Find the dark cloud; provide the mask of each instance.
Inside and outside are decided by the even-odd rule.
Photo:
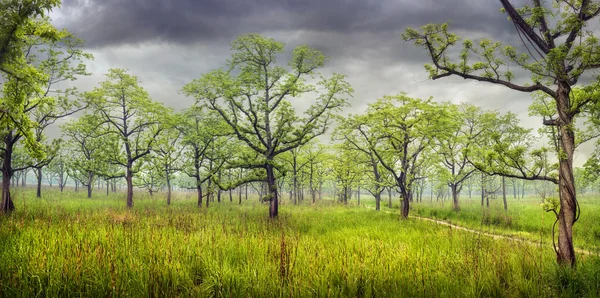
[[[502,14],[498,13],[499,3],[479,0],[329,0],[257,0],[253,1],[233,0],[179,0],[173,1],[155,0],[65,0],[62,7],[63,17],[58,23],[74,32],[80,37],[86,40],[91,47],[103,47],[124,44],[136,44],[151,41],[171,42],[184,44],[205,41],[229,41],[240,33],[251,32],[279,31],[294,32],[300,30],[337,33],[341,34],[401,32],[406,26],[419,26],[426,23],[452,21],[454,28],[472,29],[475,23],[478,30],[499,34],[511,29],[510,24]]]

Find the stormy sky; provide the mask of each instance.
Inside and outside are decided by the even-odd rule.
[[[401,35],[405,28],[450,21],[452,30],[464,37],[475,39],[487,37],[517,46],[519,42],[514,27],[500,11],[500,1],[477,0],[201,0],[63,0],[62,6],[50,14],[55,26],[67,29],[86,41],[86,50],[94,55],[95,59],[86,63],[93,76],[79,79],[76,85],[84,91],[91,90],[104,76],[109,68],[125,68],[138,77],[152,98],[178,110],[190,106],[194,101],[177,93],[182,86],[210,70],[223,66],[230,55],[229,44],[238,34],[258,33],[284,42],[290,52],[296,45],[305,44],[320,50],[331,59],[321,72],[325,74],[335,72],[345,74],[355,90],[348,113],[364,112],[367,104],[384,95],[406,92],[410,96],[424,98],[433,96],[436,101],[467,102],[489,109],[515,112],[522,120],[522,125],[536,129],[541,126],[541,119],[530,118],[526,113],[531,100],[530,95],[485,83],[468,81],[458,78],[447,78],[434,81],[428,80],[423,65],[429,61],[426,53],[403,41]]]

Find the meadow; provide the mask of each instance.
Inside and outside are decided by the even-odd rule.
[[[15,189],[17,211],[0,219],[0,297],[417,297],[598,297],[600,293],[600,258],[597,253],[579,255],[576,269],[558,267],[550,242],[551,214],[541,220],[539,201],[536,209],[534,200],[510,201],[509,210],[510,224],[500,221],[485,221],[485,217],[494,218],[499,210],[494,204],[486,216],[482,209],[466,200],[460,213],[452,213],[448,204],[425,203],[415,204],[412,214],[450,220],[455,223],[497,233],[520,235],[541,243],[535,245],[504,239],[493,239],[479,234],[462,231],[419,219],[399,220],[398,211],[385,208],[380,212],[364,207],[374,203],[364,198],[361,206],[345,205],[329,200],[295,206],[284,200],[279,219],[268,219],[267,207],[252,199],[239,204],[227,201],[198,210],[191,194],[176,193],[171,206],[167,206],[162,193],[150,198],[146,193],[137,193],[134,209],[127,210],[123,194],[98,195],[88,200],[84,193],[45,191],[43,199],[35,199],[33,190]],[[593,250],[598,213],[592,198],[586,198],[580,221],[576,224],[575,241],[577,247]]]

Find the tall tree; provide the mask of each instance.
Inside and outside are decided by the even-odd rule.
[[[330,123],[331,112],[337,111],[348,103],[346,98],[354,92],[342,75],[335,74],[329,78],[323,78],[316,84],[310,84],[306,79],[314,76],[316,70],[325,65],[326,59],[321,52],[304,45],[294,49],[287,69],[279,64],[278,60],[285,52],[283,43],[255,34],[247,34],[240,36],[231,43],[232,57],[228,62],[229,71],[215,70],[188,84],[183,88],[183,92],[217,112],[233,130],[237,137],[259,155],[260,159],[249,163],[246,167],[263,168],[266,175],[265,180],[268,184],[269,216],[273,218],[278,216],[278,193],[275,172],[275,159],[278,155],[303,145],[325,132]],[[292,97],[315,98],[316,102],[307,108],[303,117],[298,116],[288,99]]]
[[[574,266],[576,261],[571,228],[578,218],[578,208],[573,170],[573,156],[575,148],[575,140],[574,121],[578,114],[588,106],[598,102],[600,97],[594,96],[577,98],[573,96],[573,87],[579,83],[583,74],[590,74],[592,84],[584,85],[582,89],[594,89],[599,79],[598,75],[592,72],[600,66],[600,53],[595,50],[600,44],[600,40],[589,27],[600,13],[600,2],[591,0],[546,2],[538,0],[532,0],[532,4],[518,8],[507,0],[499,0],[509,19],[514,25],[526,52],[521,54],[515,46],[504,46],[499,42],[483,39],[477,43],[467,40],[462,41],[463,48],[455,61],[451,59],[451,48],[461,40],[457,35],[449,32],[447,24],[422,26],[421,30],[407,28],[402,38],[412,41],[429,54],[433,63],[426,66],[432,79],[454,76],[501,85],[520,92],[543,92],[553,99],[557,114],[555,118],[543,119],[543,124],[556,127],[557,133],[560,137],[558,144],[559,173],[558,178],[560,197],[558,255],[558,263]],[[514,74],[508,67],[510,63],[531,74],[531,81],[517,82]]]
[[[34,131],[36,141],[52,148],[56,147],[55,144],[47,144],[45,130],[60,119],[69,116],[86,108],[87,104],[78,95],[76,88],[70,88],[63,90],[57,88],[58,84],[68,81],[74,81],[80,76],[89,75],[83,62],[86,59],[92,59],[92,55],[82,51],[83,41],[72,36],[68,36],[48,45],[44,44],[33,44],[31,48],[27,50],[27,57],[32,53],[31,63],[38,65],[39,70],[49,77],[43,87],[43,93],[35,95],[43,99],[31,100],[31,105],[24,108],[36,124]],[[56,153],[56,150],[46,150],[47,156],[35,163],[34,169],[37,179],[38,177],[36,197],[41,198],[42,169],[48,165],[55,156],[48,153]]]
[[[4,81],[0,103],[0,136],[3,142],[3,147],[0,151],[2,159],[2,200],[0,204],[0,213],[7,213],[15,209],[10,194],[10,181],[15,171],[12,164],[12,156],[14,148],[17,142],[22,141],[30,154],[40,161],[45,158],[44,146],[36,140],[35,129],[39,124],[32,117],[30,112],[37,107],[53,102],[50,97],[42,96],[50,76],[42,70],[31,54],[31,49],[39,45],[52,45],[72,36],[69,32],[55,29],[44,16],[47,11],[58,5],[60,1],[1,1],[0,6],[0,19],[4,25],[0,28],[0,72]]]
[[[401,211],[401,216],[407,219],[413,195],[413,185],[416,180],[424,178],[422,171],[432,162],[431,156],[432,144],[438,138],[444,136],[443,130],[438,129],[442,127],[446,127],[449,120],[446,110],[430,100],[422,100],[408,97],[404,94],[393,96],[386,96],[369,106],[368,110],[355,128],[365,137],[371,149],[381,164],[393,177],[402,198]]]
[[[133,207],[133,176],[139,169],[138,161],[150,153],[158,135],[163,129],[161,118],[171,112],[161,104],[151,100],[146,92],[139,84],[139,80],[122,69],[110,69],[106,76],[107,80],[100,83],[100,87],[96,88],[87,95],[92,98],[92,107],[95,115],[107,129],[107,136],[120,140],[122,147],[112,152],[108,158],[109,162],[121,165],[125,170],[125,177],[127,184],[127,207]]]

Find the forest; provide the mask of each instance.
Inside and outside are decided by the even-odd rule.
[[[311,45],[287,46],[284,42],[259,33],[244,33],[231,40],[229,56],[219,67],[190,79],[177,89],[194,103],[180,110],[152,98],[140,78],[126,68],[111,68],[89,91],[74,87],[73,83],[92,74],[86,64],[93,60],[82,39],[52,24],[48,12],[61,8],[58,0],[0,0],[0,150],[2,181],[0,219],[0,297],[142,296],[161,297],[307,297],[442,297],[453,296],[596,297],[600,295],[600,101],[599,85],[600,47],[596,25],[600,2],[581,0],[539,1],[519,7],[507,0],[499,0],[520,44],[507,45],[485,37],[471,40],[454,33],[451,22],[403,28],[400,38],[430,60],[423,71],[432,82],[451,77],[504,87],[507,97],[516,92],[530,95],[528,116],[544,125],[538,130],[525,127],[516,113],[500,111],[466,102],[456,103],[440,98],[417,98],[407,91],[372,99],[361,112],[346,112],[357,88],[345,74],[321,72],[331,59]],[[582,144],[591,145],[591,152],[579,152]]]

